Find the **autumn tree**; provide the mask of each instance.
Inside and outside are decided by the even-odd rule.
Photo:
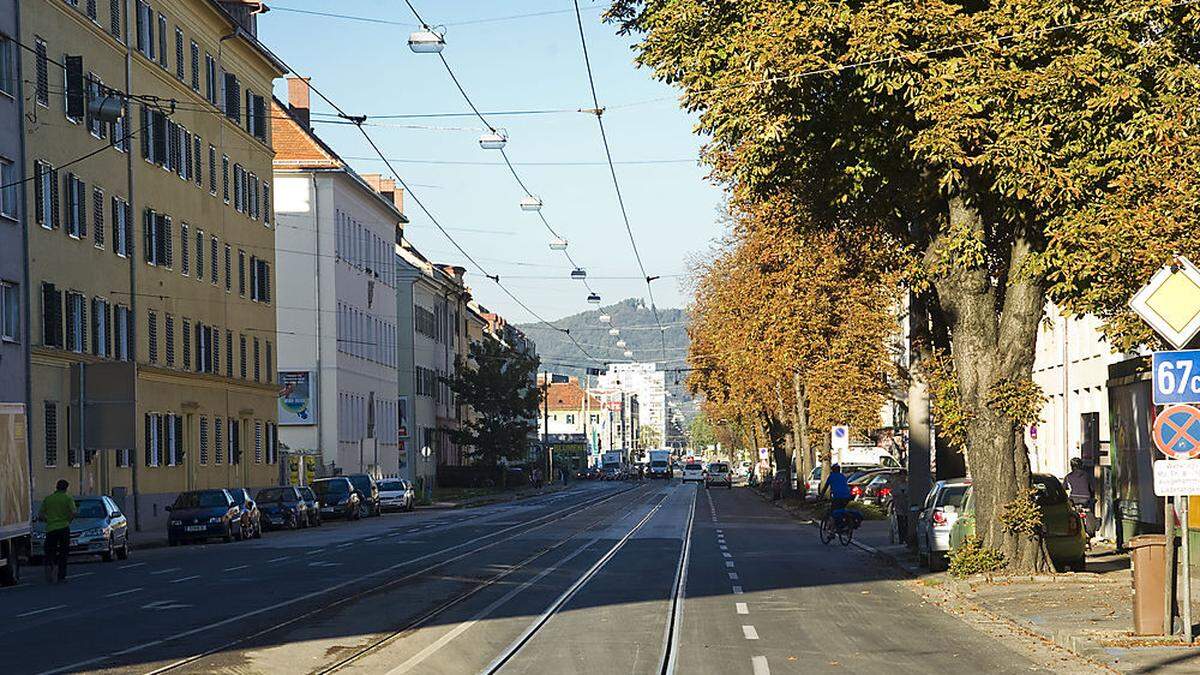
[[[765,204],[786,196],[810,210],[813,229],[853,240],[861,230],[907,265],[908,283],[948,325],[950,371],[963,420],[964,447],[975,484],[977,527],[985,545],[999,551],[1016,571],[1038,571],[1049,566],[1035,527],[1013,527],[1005,514],[1020,511],[1031,473],[1021,428],[1035,419],[1040,395],[1030,380],[1037,327],[1048,300],[1074,313],[1094,312],[1106,319],[1115,343],[1126,347],[1150,338],[1124,309],[1132,290],[1175,255],[1196,251],[1200,138],[1197,6],[1168,0],[1033,0],[1017,2],[871,0],[837,4],[820,0],[616,0],[609,16],[624,32],[639,36],[638,61],[681,89],[683,106],[700,114],[698,130],[712,138],[705,152],[717,178],[730,186],[735,204]]]

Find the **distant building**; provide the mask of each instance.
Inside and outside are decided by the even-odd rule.
[[[313,478],[306,475],[315,458],[317,475],[365,472],[378,476],[399,475],[404,462],[400,452],[398,374],[397,274],[393,250],[407,220],[403,212],[403,192],[377,175],[358,175],[310,126],[310,96],[307,80],[288,78],[289,104],[272,100],[272,125],[276,142],[274,178],[277,221],[276,254],[279,275],[278,306],[280,385],[294,389],[280,400],[280,438],[289,450],[290,477],[298,481]],[[303,478],[297,467],[306,465]]]
[[[30,300],[25,298],[27,291],[25,272],[25,219],[22,206],[21,186],[14,184],[26,175],[26,167],[21,153],[23,97],[19,95],[16,62],[18,47],[10,38],[4,45],[9,57],[0,64],[0,90],[10,95],[0,97],[0,185],[8,186],[0,190],[0,406],[18,405],[24,409],[27,416],[33,411],[26,409],[27,400],[29,331],[24,312]],[[17,36],[17,1],[1,0],[0,5],[0,32],[13,38]]]
[[[654,441],[654,445],[665,446],[667,439],[667,394],[665,373],[658,370],[656,363],[615,363],[609,364],[605,373],[599,376],[597,388],[601,390],[619,391],[636,398],[638,413],[630,422],[639,427],[647,427],[653,430],[657,437]]]

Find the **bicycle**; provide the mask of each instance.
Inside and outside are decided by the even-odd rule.
[[[847,546],[851,543],[854,531],[860,526],[863,518],[861,513],[855,510],[842,508],[844,509],[829,509],[821,520],[819,529],[821,542],[827,545],[836,537],[843,546]]]

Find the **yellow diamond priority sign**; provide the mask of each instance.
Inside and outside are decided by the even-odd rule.
[[[1161,268],[1133,298],[1130,303],[1131,308],[1164,338],[1176,348],[1181,350],[1200,330],[1200,272],[1187,258],[1179,258],[1177,265]]]

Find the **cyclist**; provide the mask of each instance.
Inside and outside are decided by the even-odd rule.
[[[829,475],[822,488],[821,495],[828,491],[830,499],[830,512],[834,515],[838,528],[840,529],[845,508],[850,503],[852,496],[846,476],[841,472],[840,464],[833,464]]]

